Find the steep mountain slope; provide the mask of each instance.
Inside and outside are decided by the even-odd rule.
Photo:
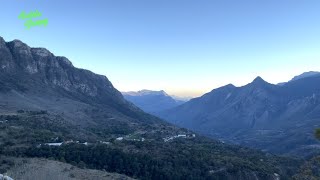
[[[301,74],[296,76],[289,81],[289,82],[305,78],[315,76],[319,76],[320,74],[320,72],[314,71],[308,71],[310,72],[305,72]],[[276,84],[278,85],[283,85],[287,83],[288,82],[283,82],[281,83]]]
[[[0,64],[1,69],[0,76],[0,84],[1,110],[4,112],[19,109],[40,110],[45,109],[58,114],[63,114],[71,123],[87,127],[96,127],[95,121],[102,121],[107,127],[108,121],[112,121],[112,125],[120,125],[125,123],[131,127],[138,126],[144,123],[153,124],[165,124],[157,118],[149,116],[124,99],[120,92],[116,90],[105,76],[97,75],[87,70],[75,68],[69,60],[64,57],[57,57],[44,48],[30,48],[25,44],[18,40],[7,43],[1,37],[0,42],[1,46],[0,55],[1,59]],[[111,126],[109,129],[115,128]]]
[[[165,119],[180,126],[188,128],[207,135],[235,143],[238,143],[265,150],[280,153],[286,153],[303,154],[314,150],[320,145],[315,140],[313,136],[313,129],[319,125],[320,115],[320,76],[314,76],[293,81],[281,86],[266,83],[262,78],[258,77],[251,83],[242,87],[236,87],[232,85],[228,85],[214,90],[198,98],[193,99],[186,103],[178,107],[162,112],[159,116]]]
[[[236,179],[240,180],[261,179],[271,180],[279,177],[286,179],[293,175],[301,161],[288,158],[284,158],[237,146],[226,145],[222,143],[199,136],[185,129],[178,128],[144,112],[124,99],[120,92],[115,89],[107,78],[89,71],[73,67],[70,61],[63,57],[56,57],[46,49],[40,48],[31,48],[19,40],[6,42],[0,37],[0,155],[50,158],[75,165],[82,168],[99,169],[126,175],[130,177],[142,179],[184,179],[188,176],[192,179]],[[2,174],[8,169],[1,169]]]
[[[175,100],[165,92],[164,91],[160,91],[140,90],[142,91],[134,92],[124,92],[122,93],[125,99],[126,99],[134,104],[146,112],[151,113],[151,114],[157,112],[169,109],[175,107],[184,103],[184,101]]]

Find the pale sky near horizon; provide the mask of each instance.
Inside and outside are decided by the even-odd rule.
[[[143,89],[158,90],[164,90],[169,94],[181,96],[198,96],[210,91],[215,88],[231,83],[237,86],[245,85],[258,76],[271,83],[276,83],[290,80],[294,76],[307,71],[320,71],[320,0],[270,0],[266,1],[248,0],[104,0],[9,0],[2,0],[0,15],[1,22],[0,29],[0,35],[7,41],[19,39],[33,47],[45,47],[57,56],[65,56],[72,61],[76,67],[88,69],[96,73],[106,75],[116,88],[121,91],[134,91]],[[17,18],[22,11],[28,12],[36,10],[42,13],[42,18],[48,18],[49,22],[48,27],[36,27],[26,30],[23,25],[24,21]]]

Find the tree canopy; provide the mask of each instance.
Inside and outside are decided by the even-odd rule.
[[[319,141],[320,139],[320,128],[319,128],[318,129],[317,128],[315,132],[315,136]]]

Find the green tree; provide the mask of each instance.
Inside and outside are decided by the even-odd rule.
[[[319,141],[320,139],[320,128],[319,128],[318,129],[317,128],[315,132],[315,136]]]

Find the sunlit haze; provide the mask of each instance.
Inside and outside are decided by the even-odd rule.
[[[287,81],[293,77],[306,71],[320,71],[320,26],[319,22],[320,16],[319,6],[320,1],[274,0],[263,1],[249,0],[240,1],[236,0],[213,1],[167,0],[125,0],[115,1],[69,0],[42,1],[36,0],[21,1],[13,0],[2,2],[0,15],[3,19],[0,34],[7,41],[19,39],[31,46],[38,47],[45,47],[56,55],[68,57],[76,67],[88,69],[96,73],[106,75],[117,89],[121,91],[134,91],[143,89],[158,90],[164,90],[169,94],[181,96],[199,96],[216,88],[231,83],[237,86],[245,85],[258,76],[271,83],[277,83]],[[33,11],[38,10],[49,19],[48,27],[26,30],[18,17],[20,11]]]

